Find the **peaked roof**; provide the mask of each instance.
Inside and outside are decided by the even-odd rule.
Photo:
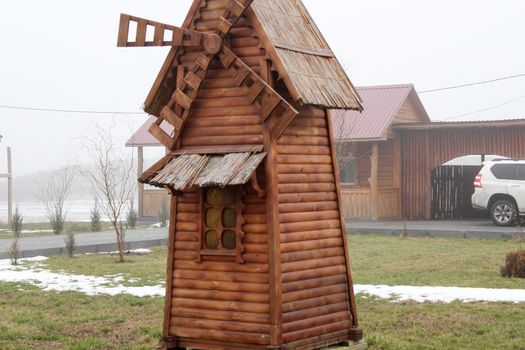
[[[274,66],[285,83],[294,101],[299,101],[307,105],[313,105],[336,109],[350,109],[361,110],[362,106],[358,95],[345,72],[304,6],[300,0],[254,0],[251,6],[246,12],[274,64]],[[177,65],[177,48],[172,48],[157,78],[145,103],[145,110],[152,115],[158,115],[164,103],[175,90],[175,80],[172,68]],[[206,0],[195,0],[183,25],[184,28],[195,28],[194,21],[199,18],[200,9],[206,6]],[[207,21],[212,21],[211,16],[216,15],[218,20],[222,13],[221,9],[215,9],[207,12]]]
[[[148,131],[151,125],[156,121],[156,117],[150,116],[144,124],[130,137],[126,143],[126,147],[137,147],[141,146],[146,147],[151,147],[162,146],[162,144]],[[163,122],[161,125],[162,130],[168,134],[171,134],[173,131],[173,127],[169,123]]]
[[[387,130],[391,127],[396,116],[405,102],[409,99],[413,102],[417,112],[422,118],[421,122],[430,121],[429,117],[412,84],[404,84],[402,85],[392,85],[378,86],[358,87],[357,90],[363,101],[364,111],[360,113],[356,111],[346,110],[333,111],[332,114],[334,129],[334,138],[340,140],[364,140],[385,139]]]

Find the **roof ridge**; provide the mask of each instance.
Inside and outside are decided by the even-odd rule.
[[[356,89],[361,90],[383,90],[390,89],[411,88],[415,88],[414,84],[410,83],[405,83],[407,84],[401,84],[381,85],[374,85],[360,86],[356,86]]]

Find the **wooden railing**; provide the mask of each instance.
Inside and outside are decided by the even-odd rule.
[[[169,213],[169,209],[170,201],[169,194],[166,190],[144,189],[143,206],[143,211],[144,217],[158,217],[161,210],[163,201],[166,201],[168,208]]]
[[[358,188],[342,188],[342,194],[343,210],[346,219],[371,219],[371,196],[369,188],[362,187]],[[400,217],[399,196],[400,194],[398,189],[392,188],[378,189],[378,219],[387,219],[398,218]]]

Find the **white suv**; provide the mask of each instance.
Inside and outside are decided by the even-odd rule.
[[[525,160],[497,159],[498,160],[487,161],[483,163],[483,167],[475,178],[474,183],[475,191],[472,197],[472,202],[473,208],[478,209],[487,210],[491,218],[496,225],[503,226],[509,226],[515,224],[520,215],[525,215]]]

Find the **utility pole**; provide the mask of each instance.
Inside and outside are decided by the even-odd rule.
[[[12,165],[11,148],[7,146],[7,173],[5,174],[0,173],[0,178],[7,178],[8,182],[8,222],[10,223],[12,222],[13,208],[13,190],[12,185],[13,187],[12,178]],[[2,135],[0,135],[0,143],[2,139]]]

